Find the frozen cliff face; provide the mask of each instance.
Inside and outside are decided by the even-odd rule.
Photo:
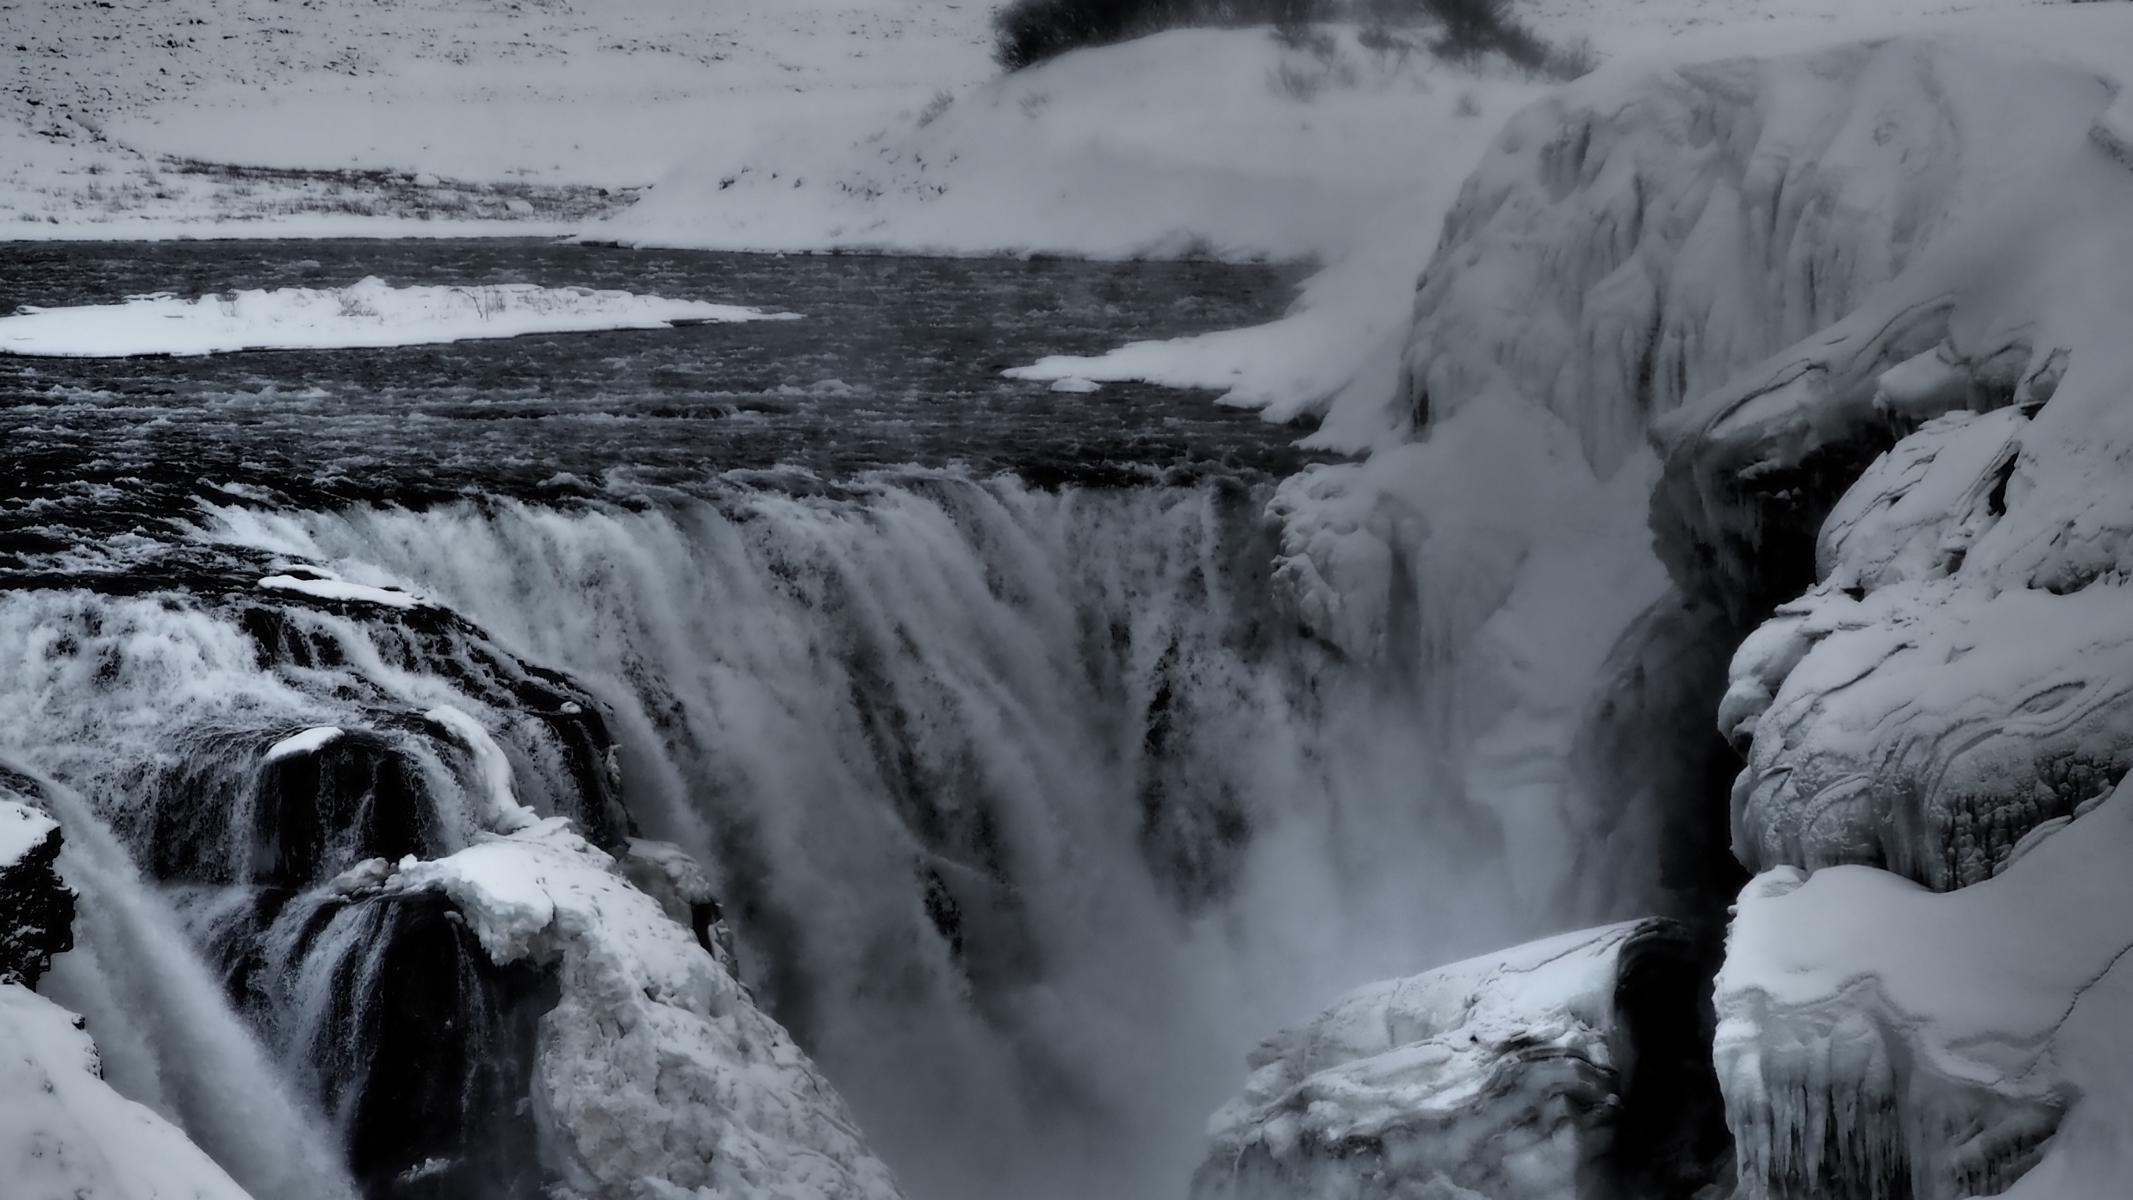
[[[1884,1196],[1930,1198],[1999,1194],[2030,1170],[2011,1196],[2099,1196],[2119,1193],[2128,1142],[2125,1031],[2133,1020],[2133,974],[2125,966],[2133,936],[2133,882],[2122,865],[2133,839],[2133,788],[2123,788],[2064,832],[2041,839],[1995,879],[1940,895],[1887,873],[1860,867],[1831,868],[1806,878],[1794,867],[1768,871],[1743,892],[1717,989],[1716,1061],[1739,1157],[1742,1194],[1752,1197]],[[2051,1137],[2062,1121],[2074,1137]]]
[[[1870,290],[1902,270],[1945,222],[1957,170],[1958,114],[1926,102],[1942,64],[1921,45],[1902,41],[1841,47],[1800,58],[1732,61],[1602,75],[1525,109],[1499,136],[1446,221],[1443,247],[1417,288],[1415,330],[1405,355],[1406,399],[1420,428],[1466,407],[1512,394],[1543,405],[1577,428],[1588,458],[1605,473],[1641,444],[1645,421],[1723,383],[1732,373],[1849,313]]]
[[[1731,796],[1735,855],[1762,875],[1743,892],[1718,990],[1717,1061],[1745,1197],[2115,1195],[2127,1164],[2124,957],[2132,939],[2118,868],[2133,842],[2123,778],[2133,764],[2133,612],[2125,582],[2133,565],[2133,413],[2124,402],[2133,367],[2122,324],[2133,267],[2133,174],[2123,153],[2123,64],[2133,61],[2133,21],[2120,12],[2075,12],[2048,19],[1981,51],[1949,38],[1924,43],[1936,84],[1915,101],[1951,115],[1957,171],[1937,238],[1851,312],[1655,424],[1666,465],[1652,520],[1676,581],[1751,618],[1784,601],[1736,650],[1717,721],[1746,759]]]
[[[1213,1116],[1211,1153],[1194,1178],[1198,1200],[1307,1195],[1344,1198],[1489,1196],[1501,1200],[1610,1196],[1630,1178],[1645,1179],[1663,1144],[1669,1169],[1691,1176],[1710,1159],[1711,1140],[1692,1109],[1710,1090],[1697,1047],[1702,993],[1696,939],[1670,922],[1642,921],[1567,934],[1353,991],[1308,1024],[1276,1034],[1258,1049],[1244,1094]]]
[[[2122,310],[2133,240],[2124,218],[2133,178],[2102,136],[2113,99],[2093,70],[2007,48],[2002,62],[1944,62],[1933,104],[1956,114],[1967,166],[1948,236],[1856,311],[1657,424],[1667,464],[1652,516],[1676,579],[1746,612],[1804,586],[1736,651],[1718,725],[1748,760],[1732,791],[1734,853],[1751,869],[1865,862],[1943,890],[1991,878],[2030,830],[2100,799],[2133,765],[2133,614],[2123,587],[2133,526],[2133,426],[2122,399],[2133,365],[2109,313]],[[2090,50],[2133,39],[2122,16],[2065,24]],[[1982,98],[2027,108],[2019,131],[1981,109]],[[2028,80],[2033,92],[2004,96],[2005,79]]]
[[[1827,539],[1817,537],[1836,500],[1873,460],[1905,434],[1942,414],[2016,406],[2031,410],[2107,364],[2079,360],[2112,353],[2082,346],[2101,333],[2097,316],[2107,308],[2127,231],[2111,215],[2124,198],[2126,173],[2095,136],[2116,88],[2103,47],[2124,36],[2117,14],[2069,13],[2001,37],[1897,39],[1876,51],[1879,105],[1852,119],[1944,123],[1950,140],[1937,151],[1953,168],[1925,167],[1915,157],[1902,169],[1935,173],[1936,235],[1913,241],[1908,259],[1817,321],[1765,360],[1731,373],[1654,423],[1653,436],[1667,464],[1652,510],[1660,549],[1677,581],[1752,620],[1811,581],[1832,553],[1856,558],[1871,577],[1890,565],[1888,538],[1928,505],[1922,496],[1909,515],[1883,506],[1867,543],[1852,544],[1850,511]],[[1977,534],[1979,502],[1973,500],[1951,534],[1950,551]],[[1893,141],[1868,139],[1838,161],[1879,160]],[[1889,72],[1893,54],[1926,64],[1916,78]],[[1950,448],[1950,476],[1968,453],[1994,454],[1990,447]],[[1904,194],[1859,197],[1901,210]],[[2067,504],[2067,515],[2094,508],[2095,497]],[[1791,63],[1803,81],[1819,59]],[[1935,535],[1916,552],[1930,557],[1941,540]],[[1795,97],[1788,102],[1814,108],[1822,101]],[[2039,52],[2032,41],[2067,48]],[[1990,441],[1993,426],[1969,434]],[[1990,486],[1977,501],[1996,504]],[[1883,482],[1899,485],[1900,466]]]
[[[1731,835],[1742,864],[1773,869],[1744,894],[1720,991],[1718,1063],[1743,1197],[1954,1197],[2018,1188],[2037,1194],[2117,1195],[2126,1161],[2123,1010],[2117,1008],[2125,906],[2069,846],[2121,863],[2133,842],[2103,800],[2133,765],[2133,405],[2133,351],[2123,334],[2133,253],[2124,66],[2133,60],[2133,14],[2083,7],[2026,20],[1710,66],[1602,73],[1516,120],[1471,184],[1419,293],[1406,371],[1421,445],[1319,473],[1284,492],[1286,580],[1329,641],[1398,648],[1402,612],[1334,579],[1398,579],[1452,522],[1420,497],[1463,494],[1508,530],[1504,560],[1466,552],[1487,592],[1461,633],[1483,643],[1543,578],[1630,631],[1590,664],[1573,743],[1590,775],[1653,749],[1670,702],[1649,664],[1694,664],[1690,642],[1740,646],[1702,711],[1748,761],[1734,789]],[[1309,1068],[1263,1074],[1215,1130],[1231,1176],[1368,1191],[1390,1177],[1376,1159],[1296,1158],[1303,1131],[1332,1130],[1364,1089]],[[1545,526],[1559,512],[1602,529],[1609,487],[1643,468],[1635,443],[1648,422],[1660,459],[1648,514],[1672,589],[1619,609],[1584,540]],[[1443,1115],[1420,1087],[1386,1106],[1418,1122]],[[1519,672],[1459,672],[1485,705]],[[1514,709],[1528,732],[1546,727],[1548,709],[1529,691]],[[1428,614],[1429,578],[1391,594]],[[1568,440],[1583,471],[1543,472]],[[1269,1104],[1280,1086],[1297,1092],[1290,1125]],[[1546,1073],[1529,1067],[1504,1086],[1544,1086]],[[1474,788],[1489,803],[1519,797],[1518,788]],[[1377,479],[1399,463],[1433,477]],[[1513,778],[1469,770],[1469,786]]]
[[[1888,423],[2012,400],[2024,362],[2002,351],[2016,338],[1956,323],[1936,290],[1892,310],[1880,300],[1889,281],[1913,275],[1979,207],[1977,179],[2002,182],[2051,153],[2083,145],[2088,118],[2053,124],[2044,115],[2102,109],[2110,90],[2093,76],[1965,40],[1913,37],[1722,62],[1610,68],[1533,106],[1510,122],[1466,187],[1417,292],[1398,415],[1422,440],[1291,479],[1271,508],[1285,531],[1276,582],[1302,626],[1350,654],[1417,672],[1446,711],[1436,738],[1461,790],[1523,847],[1536,835],[1549,850],[1511,856],[1548,880],[1601,878],[1561,920],[1591,920],[1593,897],[1616,899],[1610,913],[1658,908],[1664,873],[1636,853],[1592,872],[1568,867],[1585,845],[1640,830],[1690,828],[1682,814],[1713,773],[1707,714],[1723,688],[1715,669],[1685,672],[1679,685],[1655,686],[1650,663],[1699,663],[1809,581],[1820,512],[1893,436]],[[1873,406],[1878,374],[1946,343],[1963,375],[1917,371],[1898,406]],[[1664,743],[1671,751],[1668,783],[1634,784],[1606,756]],[[1665,413],[1671,435],[1663,471],[1642,446],[1648,421]],[[1655,478],[1663,498],[1657,554],[1646,523]],[[2017,155],[1964,152],[2027,138]]]

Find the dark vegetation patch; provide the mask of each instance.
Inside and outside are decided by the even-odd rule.
[[[1361,23],[1360,44],[1377,54],[1397,53],[1401,57],[1423,48],[1445,61],[1471,65],[1496,55],[1523,71],[1553,79],[1571,79],[1590,72],[1598,61],[1588,41],[1555,45],[1543,40],[1513,13],[1511,0],[1011,0],[994,16],[996,60],[1009,71],[1033,65],[1074,49],[1111,44],[1174,28],[1271,25],[1276,39],[1288,49],[1319,50],[1331,44],[1328,35],[1313,28],[1317,22],[1349,19]]]

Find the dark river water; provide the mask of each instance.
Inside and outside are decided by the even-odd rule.
[[[821,487],[902,465],[1016,474],[1032,484],[1115,484],[1287,473],[1301,462],[1287,430],[1195,395],[1130,383],[1079,396],[1000,377],[1001,370],[1052,353],[1093,353],[1121,343],[1249,324],[1276,316],[1293,293],[1293,271],[1218,264],[765,256],[619,249],[524,240],[0,244],[0,309],[111,302],[145,291],[194,295],[248,288],[344,286],[371,274],[397,285],[523,283],[586,286],[799,312],[803,320],[506,339],[387,349],[247,352],[206,357],[81,360],[0,357],[0,513],[39,521],[154,519],[211,492],[313,508],[360,501],[422,504],[476,494],[557,500],[732,484]]]

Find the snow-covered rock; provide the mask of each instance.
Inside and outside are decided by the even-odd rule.
[[[33,988],[55,955],[71,949],[75,897],[55,870],[62,839],[59,824],[43,811],[12,799],[0,799],[0,980],[11,980]],[[6,782],[5,767],[0,767],[0,797],[14,790]]]
[[[1199,1200],[1307,1195],[1344,1200],[1418,1196],[1538,1200],[1614,1194],[1628,1143],[1653,1134],[1630,1105],[1656,1091],[1670,1110],[1649,1124],[1674,1126],[1709,1085],[1682,1067],[1681,1047],[1695,1047],[1701,992],[1693,938],[1670,922],[1638,921],[1557,936],[1427,972],[1356,989],[1306,1025],[1277,1034],[1258,1049],[1245,1093],[1210,1120],[1212,1147],[1193,1184]],[[1679,1044],[1643,1037],[1656,1028],[1668,1028]],[[1635,1090],[1642,1071],[1656,1080],[1648,1093]],[[1693,1130],[1676,1147],[1693,1147]]]
[[[339,289],[285,288],[186,298],[165,294],[132,297],[118,303],[51,308],[26,307],[0,319],[0,353],[37,356],[116,357],[157,354],[198,355],[242,350],[388,347],[550,333],[661,328],[678,325],[793,318],[795,314],[766,312],[741,306],[636,295],[622,291],[520,284],[392,286],[373,276]]]
[[[313,754],[346,735],[340,726],[321,725],[309,727],[283,737],[268,747],[262,756],[262,764],[272,764],[288,759]]]
[[[2133,972],[2125,966],[2133,936],[2133,878],[2122,867],[2133,838],[2133,786],[2115,795],[2030,851],[1997,878],[1938,895],[1894,875],[1862,867],[1830,868],[1806,877],[1790,866],[1760,875],[1742,894],[1717,992],[1716,1060],[1746,1197],[1881,1195],[1929,1200],[2001,1193],[2042,1155],[2045,1163],[2009,1195],[2068,1197],[2117,1195],[2125,1166],[2129,1082],[2125,1070],[2125,1031],[2133,1021]],[[2073,1142],[2048,1141],[2062,1120],[2084,1134]],[[2118,1135],[2098,1143],[2095,1124]]]
[[[626,880],[619,865],[558,819],[550,819],[433,862],[404,864],[387,886],[395,890],[439,890],[454,900],[494,962],[551,962],[560,979],[560,1002],[541,1019],[533,1101],[546,1163],[570,1195],[593,1200],[622,1200],[648,1194],[699,1199],[770,1197],[786,1200],[875,1200],[900,1196],[886,1168],[867,1150],[843,1103],[781,1027],[754,1007],[734,979],[680,922]]]
[[[1840,499],[1825,521],[1817,542],[1817,575],[1837,587],[1870,590],[1904,580],[1942,578],[1961,566],[1976,538],[1995,521],[2006,501],[2002,492],[2013,469],[2024,421],[2019,409],[2001,409],[1981,415],[1960,409],[1930,420],[1874,462]]]
[[[26,1197],[67,1197],[73,1200],[250,1200],[246,1192],[179,1130],[148,1107],[123,1097],[104,1081],[97,1051],[79,1018],[14,982],[0,982],[0,1163],[5,1163],[7,1195]]]
[[[478,720],[442,705],[425,714],[467,747],[475,785],[486,792],[477,842],[454,854],[428,862],[407,858],[391,873],[370,868],[354,883],[399,893],[438,892],[452,900],[492,963],[549,966],[559,982],[559,1000],[540,1020],[531,1101],[545,1168],[559,1180],[559,1196],[593,1200],[768,1198],[779,1200],[897,1200],[900,1194],[886,1167],[867,1149],[843,1102],[782,1027],[758,1009],[713,949],[717,939],[691,931],[695,905],[711,906],[708,879],[676,846],[633,842],[633,871],[586,840],[566,818],[537,819],[515,796],[510,762]],[[686,910],[678,917],[631,881],[633,874]]]
[[[1733,795],[1734,852],[1752,870],[1787,864],[1811,869],[1838,863],[1871,863],[1941,890],[1975,883],[1997,872],[2029,829],[2104,796],[2133,763],[2133,590],[2102,583],[2071,594],[1943,582],[1894,586],[1857,601],[1824,590],[1782,610],[1737,660],[1728,716],[1753,726],[1753,741]],[[1807,647],[1761,714],[1741,697],[1767,689],[1754,668],[1775,676],[1791,651],[1754,664],[1744,661],[1774,633]]]
[[[2036,27],[2055,38],[2052,54],[2014,42],[1985,52],[1944,38],[1921,41],[1933,88],[1909,101],[1949,116],[1959,170],[1945,203],[1947,231],[1851,313],[1657,423],[1667,459],[1652,518],[1676,581],[1747,614],[1801,589],[1737,650],[1718,725],[1748,760],[1732,792],[1734,851],[1750,869],[1865,862],[1940,889],[1976,883],[2002,869],[2027,833],[2099,799],[2133,766],[2133,609],[2122,586],[2133,561],[2133,427],[2122,398],[2133,364],[2117,321],[2133,266],[2133,175],[2095,137],[2120,80],[2103,69],[2109,47],[2133,48],[2133,24],[2121,13],[2070,13]]]

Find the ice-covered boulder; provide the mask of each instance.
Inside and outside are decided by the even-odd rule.
[[[1728,716],[1753,725],[1753,739],[1732,799],[1735,854],[1751,869],[1857,863],[1881,866],[1938,889],[1965,886],[1996,874],[2028,831],[2105,796],[2133,763],[2133,592],[2121,584],[2099,585],[2068,594],[1944,582],[1895,586],[1856,601],[1825,590],[1781,611],[1737,657]],[[1756,713],[1747,696],[1766,690],[1762,675],[1784,676],[1766,710]],[[1783,671],[1791,646],[1757,661],[1775,636],[1805,645],[1795,664]]]
[[[564,819],[550,818],[484,839],[442,860],[404,863],[385,885],[389,891],[436,891],[451,897],[493,961],[551,964],[560,983],[560,1001],[540,1019],[532,1101],[545,1165],[558,1180],[558,1195],[590,1200],[631,1200],[648,1195],[699,1200],[893,1200],[900,1195],[885,1166],[869,1152],[841,1099],[781,1027],[756,1008],[736,980],[684,923],[628,881],[623,865],[585,840]],[[681,898],[690,894],[671,854],[659,864]]]
[[[1709,1080],[1700,1042],[1708,965],[1688,931],[1668,921],[1638,921],[1562,935],[1353,991],[1309,1023],[1276,1035],[1258,1049],[1244,1094],[1217,1113],[1209,1124],[1213,1144],[1193,1183],[1196,1200],[1244,1200],[1305,1195],[1335,1200],[1424,1196],[1533,1200],[1612,1195],[1662,1161],[1675,1183],[1710,1165]]]
[[[2133,1023],[2133,877],[2123,867],[2133,840],[2133,787],[2123,787],[2058,833],[2041,838],[1994,879],[1941,895],[1891,874],[1863,867],[1830,868],[1805,878],[1797,868],[1777,868],[1753,880],[1741,897],[1717,991],[1716,1063],[1736,1146],[1743,1197],[1883,1196],[1935,1200],[2000,1193],[2043,1159],[2013,1195],[2096,1197],[2121,1194],[2133,1107],[2133,1074],[2125,1070],[2126,1031]],[[2076,1138],[2051,1139],[2063,1119]]]
[[[1839,500],[1826,519],[1817,539],[1817,575],[1839,588],[1870,590],[1901,581],[1945,578],[1961,566],[1975,540],[2004,512],[2006,488],[2021,444],[2023,413],[2011,408],[1980,414],[1961,409],[1933,418],[1874,462]]]

